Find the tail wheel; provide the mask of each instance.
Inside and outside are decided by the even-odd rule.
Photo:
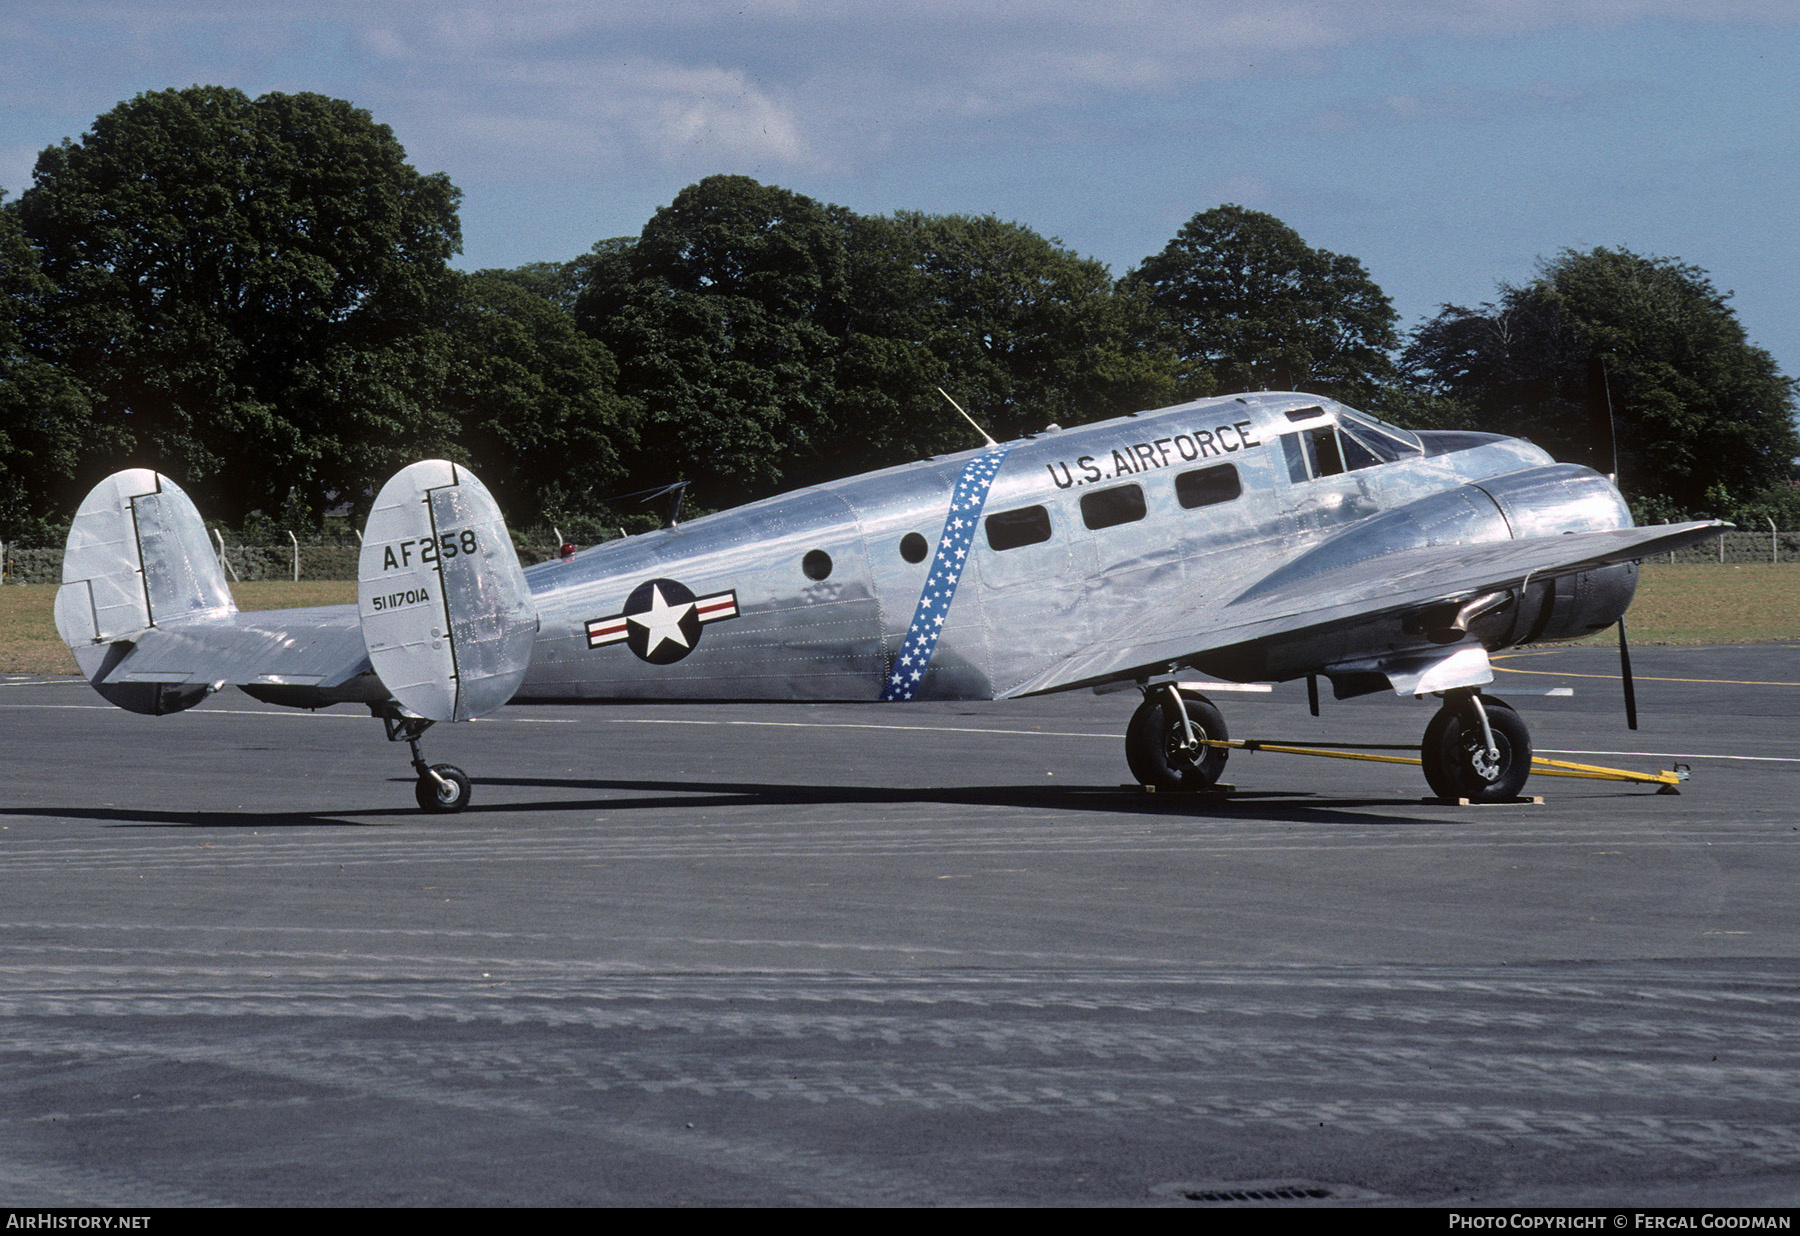
[[[1482,696],[1482,700],[1497,755],[1490,757],[1479,720],[1468,700],[1448,701],[1427,726],[1421,745],[1421,756],[1426,780],[1438,798],[1465,798],[1477,802],[1500,802],[1517,797],[1531,774],[1532,750],[1528,728],[1513,708],[1497,698]]]
[[[1134,713],[1126,733],[1126,757],[1132,773],[1140,783],[1168,790],[1203,790],[1215,785],[1223,771],[1229,754],[1228,748],[1207,746],[1207,740],[1221,741],[1229,738],[1223,715],[1207,698],[1183,691],[1182,702],[1196,741],[1189,743],[1187,729],[1165,690],[1158,692]]]
[[[430,767],[436,778],[422,774],[415,784],[415,796],[419,806],[428,813],[453,813],[462,811],[470,801],[472,790],[470,779],[460,768],[447,764],[438,764]]]

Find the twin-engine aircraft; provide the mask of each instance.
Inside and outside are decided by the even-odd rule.
[[[148,468],[115,473],[87,495],[69,532],[55,623],[93,687],[116,705],[151,716],[180,711],[229,684],[266,703],[304,708],[364,704],[411,750],[421,808],[453,813],[470,801],[468,775],[422,757],[419,738],[434,722],[471,720],[511,702],[665,700],[907,701],[1006,698],[1083,688],[1142,690],[1125,736],[1127,763],[1140,782],[1165,789],[1209,789],[1225,767],[1227,726],[1198,678],[1225,684],[1328,678],[1338,699],[1382,690],[1444,699],[1420,745],[1426,780],[1440,796],[1495,801],[1516,796],[1532,768],[1529,732],[1513,708],[1485,694],[1494,649],[1587,635],[1618,622],[1634,595],[1638,559],[1712,536],[1717,522],[1637,528],[1607,476],[1553,460],[1530,442],[1481,433],[1409,432],[1313,394],[1263,393],[1202,400],[822,484],[522,569],[496,502],[468,469],[442,460],[411,464],[382,487],[364,531],[356,606],[237,612],[195,506],[173,482]]]

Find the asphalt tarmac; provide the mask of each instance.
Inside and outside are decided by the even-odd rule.
[[[1800,741],[1800,646],[1635,649],[1643,729],[1627,732],[1605,649],[1511,655],[1495,691],[1519,707],[1542,755],[1630,768],[1692,767],[1679,797],[1614,783],[1533,778],[1542,806],[1432,806],[1415,767],[1235,752],[1231,796],[1152,795],[1126,788],[1121,736],[1135,698],[1081,694],[996,705],[522,707],[427,735],[427,755],[468,769],[476,797],[464,815],[417,813],[406,755],[365,712],[283,713],[227,692],[185,715],[151,720],[109,708],[80,681],[0,680],[0,967],[0,1198],[9,1205],[1118,1204],[1203,1207],[1246,1187],[1302,1204],[1800,1205]],[[1303,686],[1219,699],[1236,738],[1416,743],[1432,705],[1380,696],[1307,710]]]

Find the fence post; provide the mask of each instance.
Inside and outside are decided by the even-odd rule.
[[[218,554],[219,562],[222,572],[228,572],[234,581],[241,582],[241,578],[229,562],[226,555],[225,544],[221,530],[215,528],[215,535],[218,545]]]
[[[1771,546],[1772,564],[1778,564],[1779,560],[1778,535],[1778,530],[1772,518],[1765,517],[1771,529]]]
[[[1722,565],[1725,561],[1725,532],[1721,530],[1718,540],[1718,562]]]
[[[293,545],[293,581],[297,583],[300,578],[300,549],[295,535],[289,529],[288,534]]]

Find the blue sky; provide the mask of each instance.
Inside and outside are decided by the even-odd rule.
[[[1788,375],[1800,375],[1800,245],[1800,5],[1780,0],[1122,0],[961,0],[555,3],[136,0],[11,0],[0,16],[0,186],[17,195],[41,147],[83,133],[97,114],[141,91],[206,82],[260,92],[312,90],[350,99],[392,127],[421,171],[445,171],[462,190],[466,268],[571,258],[600,238],[633,233],[683,186],[711,172],[740,172],[858,210],[991,213],[1024,223],[1122,272],[1162,246],[1193,213],[1230,201],[1277,214],[1312,244],[1360,258],[1411,326],[1445,302],[1476,304],[1566,247],[1621,246],[1703,266]]]

